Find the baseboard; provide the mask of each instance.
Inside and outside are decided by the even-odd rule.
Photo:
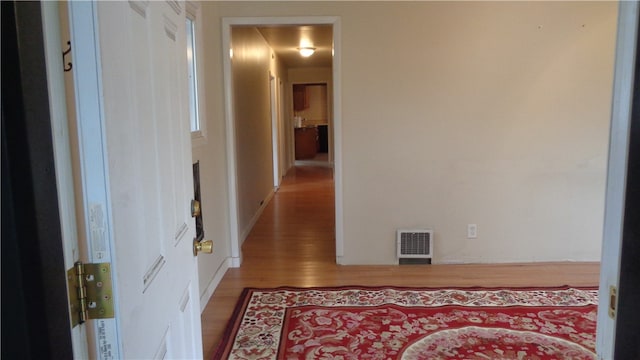
[[[294,164],[296,165],[294,166],[311,166],[324,167],[333,168],[335,163],[326,161],[304,160],[295,160]]]
[[[223,277],[229,268],[231,264],[231,258],[226,258],[218,268],[215,273],[213,279],[209,283],[205,291],[200,298],[200,306],[201,314],[205,308]]]
[[[445,259],[433,263],[433,264],[444,265],[508,265],[512,264],[516,265],[521,264],[551,264],[574,263],[599,263],[599,260],[593,260],[583,259],[579,260],[571,259],[538,259],[534,260],[528,259],[512,259],[506,260],[502,259],[496,260],[486,260],[468,259],[464,260],[454,259]]]
[[[243,230],[239,239],[239,244],[242,245],[255,224],[258,220],[262,213],[273,197],[275,193],[273,189],[269,193],[263,203],[258,209],[247,226]]]
[[[242,262],[242,258],[240,257],[231,257],[230,260],[231,261],[230,263],[232,268],[238,268],[240,267]]]
[[[436,264],[451,265],[468,264],[461,260],[442,260],[440,261],[435,261],[432,263]]]

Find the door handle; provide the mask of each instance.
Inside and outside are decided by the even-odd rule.
[[[195,238],[194,237],[193,246],[193,256],[197,256],[199,252],[210,254],[213,252],[213,241],[211,240],[203,240],[199,241]]]
[[[201,215],[201,211],[200,202],[197,200],[191,200],[191,216],[193,217],[197,217]]]

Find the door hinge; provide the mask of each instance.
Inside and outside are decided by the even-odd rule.
[[[89,319],[95,319],[114,318],[114,308],[112,282],[111,276],[110,263],[83,264],[82,262],[76,262],[74,266],[67,271],[68,288],[69,296],[69,305],[72,323],[72,327],[85,322]]]
[[[610,286],[609,297],[609,306],[608,313],[610,318],[615,319],[616,317],[617,296],[617,288],[614,286]]]

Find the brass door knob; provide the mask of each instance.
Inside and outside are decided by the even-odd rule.
[[[192,217],[196,217],[200,216],[201,213],[200,202],[196,200],[192,200],[191,203],[191,215]]]
[[[194,256],[197,256],[199,252],[210,254],[213,252],[213,241],[211,240],[207,240],[197,241],[194,237],[193,248],[193,252]]]

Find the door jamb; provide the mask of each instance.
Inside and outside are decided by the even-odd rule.
[[[117,273],[117,262],[114,256],[114,244],[108,156],[106,144],[102,87],[102,68],[100,52],[100,41],[98,12],[99,3],[69,1],[69,32],[73,48],[74,90],[79,143],[78,147],[80,162],[81,194],[84,213],[85,233],[82,237],[86,243],[88,262],[111,262],[112,275]],[[94,344],[99,358],[107,357],[109,352],[118,359],[123,353],[118,316],[112,319],[99,319],[91,322],[95,336],[101,332],[103,339]],[[119,314],[118,303],[119,299],[117,277],[112,277],[115,313]]]
[[[622,247],[622,238],[625,204],[627,168],[627,162],[629,151],[629,143],[635,62],[638,26],[639,7],[637,2],[620,2],[619,7],[615,68],[614,74],[613,97],[610,124],[610,132],[606,192],[599,288],[599,299],[596,338],[596,347],[598,358],[605,359],[613,358],[616,339],[616,319],[609,317],[608,312],[610,298],[609,287],[613,286],[619,289],[620,266]],[[616,303],[615,308],[620,307]]]
[[[272,154],[273,182],[274,192],[277,191],[280,185],[280,169],[281,155],[279,151],[279,145],[281,140],[279,136],[281,123],[278,114],[278,105],[279,95],[277,92],[277,80],[274,74],[269,71],[269,81],[270,103],[271,130],[272,132]]]

